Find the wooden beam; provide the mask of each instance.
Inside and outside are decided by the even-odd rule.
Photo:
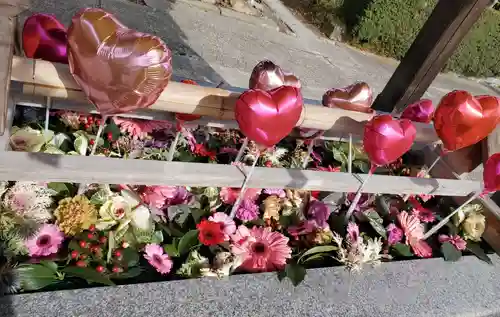
[[[234,117],[234,106],[237,99],[240,94],[222,89],[197,86],[174,82],[170,82],[155,104],[151,106],[150,110],[195,114],[228,122],[230,119],[233,123],[233,127],[237,127]],[[80,102],[85,104],[89,112],[93,108],[71,75],[67,65],[52,63],[44,61],[13,57],[11,80],[23,83],[23,91],[26,96],[47,96]],[[373,115],[336,108],[335,109],[306,104],[303,109],[302,114],[297,126],[307,128],[325,130],[332,135],[345,135],[352,134],[356,137],[362,137],[365,122],[371,119]],[[420,123],[415,123],[417,130],[417,142],[428,143],[440,142],[432,126]]]
[[[237,166],[229,165],[120,159],[95,156],[76,156],[54,155],[42,153],[10,152],[0,152],[0,180],[35,181],[46,181],[123,184],[237,187],[241,187],[244,180],[244,175]],[[293,188],[340,192],[355,192],[367,174],[360,175],[345,173],[338,173],[293,169],[257,167],[249,181],[248,188]],[[480,188],[480,183],[475,181],[419,178],[374,175],[368,182],[363,191],[369,193],[406,194],[430,194],[448,196],[464,196]]]
[[[0,64],[0,135],[4,134],[6,126],[8,107],[8,98],[10,82],[12,62],[11,62],[13,54],[15,39],[15,19],[7,16],[0,16],[0,57],[1,55]],[[4,5],[0,3],[0,11]],[[0,14],[4,14],[1,10]]]
[[[373,108],[377,110],[388,112],[395,110],[400,112],[409,104],[420,99],[447,62],[461,41],[478,19],[483,11],[492,4],[492,0],[439,0],[431,15],[428,19],[382,92],[376,98]]]

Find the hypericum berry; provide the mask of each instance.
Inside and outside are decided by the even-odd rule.
[[[108,132],[106,136],[107,136],[108,141],[112,141],[113,140],[113,136],[111,132]]]
[[[90,128],[90,123],[89,125],[88,123],[84,125],[84,129],[87,130],[91,129]]]
[[[95,225],[91,224],[93,225],[90,225],[88,230],[92,232],[94,232],[96,229]]]
[[[94,245],[90,247],[90,251],[93,253],[97,253],[99,249],[99,247],[95,245]]]
[[[89,142],[90,145],[94,145],[95,142],[94,139],[90,139]]]
[[[103,244],[105,244],[107,242],[107,238],[104,236],[103,236],[99,238],[99,242]]]
[[[101,125],[101,121],[102,120],[98,119],[95,121],[96,125],[100,126]]]
[[[71,254],[71,258],[74,259],[78,258],[79,254],[77,251],[72,251]]]
[[[92,123],[94,119],[93,116],[89,115],[87,118],[87,121],[90,123]]]
[[[122,256],[122,252],[120,250],[116,250],[114,253],[114,255],[118,258],[120,258]]]
[[[92,233],[88,233],[87,236],[88,239],[93,239],[94,238],[94,234]]]
[[[87,257],[87,255],[85,254],[81,254],[80,256],[80,260],[85,260]]]
[[[96,271],[99,273],[100,273],[104,272],[105,268],[102,266],[100,265],[96,267]]]
[[[122,248],[124,248],[124,249],[129,247],[129,243],[127,242],[123,242],[122,244]]]
[[[83,241],[80,241],[79,244],[80,247],[83,248],[87,248],[88,246],[87,242]]]
[[[81,267],[86,267],[87,265],[88,264],[84,261],[77,261],[76,264],[76,266]]]
[[[266,167],[272,167],[272,165],[273,165],[271,161],[266,161],[265,164]]]
[[[115,273],[120,273],[122,272],[122,268],[118,267],[119,266],[115,266],[112,268],[112,272]]]

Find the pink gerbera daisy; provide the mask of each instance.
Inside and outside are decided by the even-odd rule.
[[[241,243],[235,242],[232,246],[232,253],[244,260],[240,267],[244,270],[250,272],[261,272],[278,270],[283,268],[286,264],[287,259],[291,258],[292,249],[287,244],[289,239],[279,232],[274,232],[269,228],[264,228],[254,227],[250,231],[250,236]]]
[[[144,139],[147,135],[149,133],[153,132],[153,130],[168,129],[172,127],[172,123],[165,121],[157,121],[147,120],[135,119],[113,118],[114,122],[119,126],[122,133],[128,133],[135,139]]]
[[[240,188],[239,188],[222,187],[219,195],[223,203],[230,204],[234,204],[240,194],[241,190]],[[261,193],[262,189],[247,188],[245,191],[243,198],[244,199],[255,201]]]
[[[432,257],[432,250],[430,246],[423,240],[424,232],[424,228],[417,216],[413,215],[409,215],[406,211],[401,211],[397,217],[401,227],[406,237],[405,243],[411,247],[417,256],[422,257]]]
[[[209,221],[216,222],[220,224],[223,232],[224,232],[224,236],[225,242],[229,240],[231,235],[235,233],[236,229],[236,225],[232,218],[227,215],[226,213],[221,212],[217,212],[208,218]]]
[[[28,249],[30,256],[47,256],[52,254],[57,253],[60,246],[64,239],[64,235],[58,228],[58,226],[51,224],[43,224],[36,234],[25,242],[25,244]]]
[[[164,254],[164,250],[160,245],[156,244],[149,244],[145,246],[144,251],[145,252],[144,257],[149,263],[152,266],[161,274],[168,274],[172,267],[173,263],[168,254]]]

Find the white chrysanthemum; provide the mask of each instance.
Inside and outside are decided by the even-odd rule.
[[[53,218],[52,209],[53,200],[51,194],[51,190],[45,187],[40,186],[36,183],[32,182],[18,182],[6,192],[3,202],[5,206],[20,216],[43,224]]]

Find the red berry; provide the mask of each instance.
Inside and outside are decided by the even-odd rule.
[[[122,252],[120,250],[116,250],[114,253],[117,258],[121,257],[122,256]]]
[[[129,244],[130,243],[124,242],[122,244],[122,248],[125,248],[123,249],[128,248]]]
[[[102,266],[100,265],[96,267],[96,271],[99,273],[101,273],[106,269]]]
[[[90,225],[89,230],[88,228],[89,231],[94,232],[96,229],[95,225],[91,224],[93,225]]]
[[[122,272],[122,269],[120,267],[116,266],[115,265],[112,269],[113,274],[114,273],[118,273]]]
[[[86,267],[87,265],[87,263],[83,261],[77,261],[76,264],[78,267]]]
[[[96,125],[100,126],[101,125],[101,121],[102,120],[98,119],[95,121]]]
[[[97,253],[99,249],[99,247],[95,245],[93,246],[91,246],[90,251],[93,253]]]
[[[71,254],[71,258],[74,259],[78,258],[79,254],[77,251],[72,251]]]
[[[83,260],[87,258],[87,255],[85,254],[81,254],[80,256],[80,260]]]
[[[92,123],[94,119],[93,116],[89,115],[87,118],[87,120],[90,124],[91,121]]]
[[[273,165],[271,161],[266,161],[265,164],[266,167],[272,167],[272,165]]]
[[[84,129],[87,130],[91,129],[90,128],[90,123],[89,125],[88,123],[84,125]]]
[[[94,234],[90,233],[88,233],[87,236],[88,239],[93,239],[94,238]]]
[[[112,141],[113,140],[113,136],[111,132],[109,132],[108,131],[107,136],[108,141]]]
[[[93,145],[95,143],[94,139],[90,139],[89,142],[90,145]]]
[[[79,244],[81,248],[87,248],[88,244],[87,246],[87,242],[83,241],[80,241]]]
[[[107,238],[104,236],[103,236],[99,238],[99,242],[103,244],[105,244],[107,242]]]

